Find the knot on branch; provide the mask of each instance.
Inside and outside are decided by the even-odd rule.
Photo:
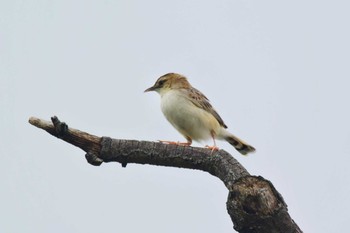
[[[99,158],[97,154],[93,152],[90,152],[86,153],[85,157],[88,163],[94,166],[100,166],[103,162],[104,161],[100,158]]]
[[[61,138],[67,134],[68,130],[68,126],[65,122],[61,122],[58,118],[57,116],[53,116],[52,118],[51,116],[51,120],[54,126],[55,130],[57,134],[57,137]]]

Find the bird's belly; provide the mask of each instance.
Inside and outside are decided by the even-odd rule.
[[[220,126],[216,119],[212,115],[206,111],[196,106],[189,100],[180,96],[174,95],[168,96],[163,96],[161,106],[163,113],[169,122],[183,135],[187,138],[190,138],[197,141],[202,141],[211,138],[211,133],[212,131],[216,132]]]

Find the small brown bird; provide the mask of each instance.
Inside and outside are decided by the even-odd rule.
[[[188,141],[184,143],[166,141],[162,141],[166,143],[188,146],[192,145],[192,140],[199,141],[203,141],[212,138],[214,143],[214,146],[206,146],[213,150],[217,150],[215,139],[225,140],[235,147],[241,154],[246,155],[247,153],[254,152],[255,148],[251,146],[227,131],[227,127],[219,115],[212,106],[207,98],[198,90],[193,87],[184,76],[176,73],[169,73],[160,77],[153,86],[145,90],[145,92],[154,91],[158,92],[161,97],[161,109],[166,118]]]

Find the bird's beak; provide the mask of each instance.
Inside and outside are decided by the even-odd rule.
[[[149,88],[144,91],[145,92],[155,91],[157,87],[153,86]]]

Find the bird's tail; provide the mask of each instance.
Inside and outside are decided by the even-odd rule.
[[[247,155],[248,153],[255,152],[255,148],[252,146],[246,143],[242,140],[231,134],[224,139],[231,144],[231,145],[235,147],[235,149],[243,155]]]

